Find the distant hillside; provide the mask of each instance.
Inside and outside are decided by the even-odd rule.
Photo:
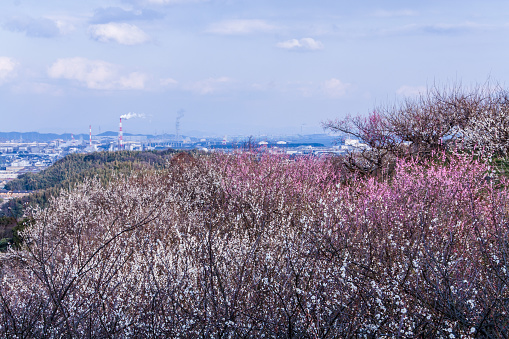
[[[14,141],[33,142],[47,142],[52,141],[58,139],[69,140],[73,138],[76,139],[81,139],[88,140],[90,134],[79,134],[65,133],[61,134],[51,133],[27,132],[0,132],[0,142]],[[116,131],[107,131],[96,135],[102,137],[116,137],[119,133]],[[146,134],[142,134],[124,133],[124,136],[145,136],[149,139],[154,138],[154,135]],[[171,134],[169,135],[163,135],[163,137],[175,137]]]
[[[118,136],[118,132],[116,131],[108,131],[104,132],[96,135],[100,137],[105,137],[109,136],[114,137]],[[154,136],[153,135],[143,134],[124,133],[123,133],[124,136],[145,136],[148,138],[154,138]]]
[[[75,139],[83,138],[84,139],[88,139],[89,135],[87,134],[74,134],[68,133],[60,134],[50,133],[28,132],[0,132],[0,142],[4,142],[13,140],[17,141],[32,142],[48,142],[57,139],[70,140],[74,136]]]
[[[71,187],[89,177],[97,177],[103,182],[107,182],[117,173],[129,174],[133,171],[145,168],[152,169],[161,169],[173,155],[176,151],[170,150],[165,151],[148,151],[140,152],[132,151],[110,152],[99,152],[88,154],[70,154],[43,171],[36,173],[26,173],[6,184],[5,188],[9,190],[21,190],[36,191],[28,196],[10,200],[8,204],[3,204],[0,215],[14,216],[18,218],[22,216],[25,204],[44,206],[51,197],[57,195],[61,189]]]
[[[338,136],[333,136],[325,134],[310,134],[306,135],[296,135],[285,138],[288,141],[294,144],[308,145],[317,144],[321,144],[324,146],[329,147],[338,143]]]
[[[52,141],[58,139],[69,140],[73,138],[76,139],[88,139],[90,134],[78,134],[66,133],[62,134],[50,133],[28,132],[0,132],[0,142],[4,142],[14,140],[14,141],[33,142],[47,142]],[[108,131],[97,135],[100,136],[117,136],[119,132]],[[125,136],[139,136],[145,134],[138,134],[124,133]],[[145,135],[149,138],[153,138],[153,135]]]

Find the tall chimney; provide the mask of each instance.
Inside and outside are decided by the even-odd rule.
[[[92,147],[92,134],[91,125],[89,125],[89,146]]]
[[[119,129],[119,149],[122,150],[123,148],[123,139],[122,122],[122,118],[120,118]]]

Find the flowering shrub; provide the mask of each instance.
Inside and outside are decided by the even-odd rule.
[[[308,157],[291,160],[283,156],[241,153],[198,158],[176,157],[167,168],[158,172],[141,172],[131,177],[120,177],[106,187],[91,179],[73,191],[63,193],[44,210],[36,209],[28,213],[33,225],[23,231],[24,249],[3,254],[0,269],[0,334],[10,337],[301,337],[504,337],[509,330],[508,251],[508,192],[506,179],[494,176],[486,163],[464,155],[441,156],[432,161],[397,160],[393,177],[386,180],[351,176],[345,180],[333,159]]]
[[[470,89],[466,89],[458,85],[442,88],[435,86],[413,98],[409,98],[393,105],[380,106],[367,116],[348,117],[344,119],[324,121],[322,125],[325,129],[347,136],[356,138],[369,147],[361,147],[347,156],[345,164],[353,170],[368,174],[377,174],[394,161],[394,157],[404,157],[408,156],[424,158],[437,151],[459,149],[475,152],[481,150],[485,155],[506,157],[509,153],[509,91],[500,87],[487,84]]]

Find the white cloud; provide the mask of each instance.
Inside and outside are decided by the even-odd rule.
[[[400,10],[391,10],[393,11],[385,10],[379,10],[374,13],[374,16],[381,17],[388,17],[407,16],[413,16],[417,15],[417,12],[407,9],[404,9]]]
[[[226,77],[220,77],[218,78],[210,78],[192,83],[192,84],[185,86],[185,89],[201,94],[210,94],[225,89],[226,85],[234,81],[233,79]]]
[[[141,44],[149,41],[149,36],[137,26],[125,23],[108,23],[106,24],[99,24],[90,26],[90,33],[93,38],[99,41],[103,42],[107,42],[114,41],[120,44],[127,45],[132,45]]]
[[[146,0],[146,3],[151,4],[163,5],[168,4],[175,4],[194,3],[205,2],[209,0]]]
[[[233,35],[237,35],[248,34],[258,32],[268,32],[273,30],[277,27],[262,20],[225,20],[227,21],[218,22],[213,24],[208,27],[207,32],[216,34]]]
[[[138,72],[134,72],[122,77],[118,80],[118,84],[119,84],[121,88],[130,89],[142,89],[145,87],[145,83],[147,80],[147,76],[143,73]]]
[[[332,79],[325,81],[322,85],[322,89],[325,94],[331,97],[335,97],[335,98],[344,96],[347,92],[348,89],[351,88],[351,84],[347,83],[344,83],[338,79],[334,78],[330,78]]]
[[[64,18],[65,19],[57,18],[53,20],[55,21],[55,23],[57,26],[61,34],[68,34],[75,30],[76,28],[74,24],[71,22],[74,20],[70,19]]]
[[[312,38],[303,38],[299,40],[297,39],[292,39],[287,41],[281,42],[276,45],[277,47],[289,50],[319,50],[323,49],[323,44],[319,41],[315,40]]]
[[[274,90],[277,88],[277,84],[275,81],[271,80],[271,81],[264,83],[253,83],[249,85],[249,88],[257,91],[261,91]]]
[[[0,84],[2,83],[13,76],[14,76],[17,63],[14,59],[6,57],[0,57]]]
[[[48,74],[51,78],[60,79],[75,80],[91,89],[144,89],[147,77],[144,73],[134,72],[126,75],[120,74],[120,67],[116,65],[100,60],[90,60],[85,58],[75,57],[77,58],[58,59],[48,70]]]
[[[492,25],[480,24],[472,22],[465,22],[467,23],[451,24],[445,24],[441,23],[420,25],[422,24],[412,24],[382,29],[374,31],[377,36],[393,36],[397,35],[420,34],[443,35],[454,35],[477,31],[484,32],[508,28],[504,25]]]
[[[316,86],[313,82],[307,81],[290,81],[285,84],[283,91],[288,92],[296,92],[300,95],[304,97],[311,97],[315,95],[316,95],[317,90]]]
[[[97,24],[104,24],[114,22],[141,21],[151,21],[164,18],[163,13],[154,10],[148,9],[137,10],[135,9],[130,10],[119,7],[102,7],[94,10],[94,16],[90,19],[90,23]]]
[[[418,96],[418,95],[426,93],[426,87],[424,86],[412,86],[404,85],[397,89],[396,94],[399,95],[407,97],[414,96]]]
[[[164,79],[160,79],[160,85],[163,86],[174,86],[178,84],[178,81],[174,79],[170,78],[166,78]]]

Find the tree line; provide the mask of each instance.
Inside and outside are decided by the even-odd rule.
[[[50,198],[55,196],[63,189],[68,189],[82,182],[86,178],[95,177],[104,183],[110,181],[113,176],[119,173],[127,174],[145,168],[161,169],[176,151],[168,150],[166,151],[143,151],[97,152],[89,154],[70,154],[56,162],[51,166],[43,171],[36,173],[27,173],[5,184],[5,190],[18,190],[37,191],[26,197],[11,199],[8,204],[4,204],[0,211],[0,215],[19,218],[23,216],[23,210],[25,205],[35,205],[46,206]]]
[[[104,184],[110,181],[119,174],[127,175],[145,169],[151,169],[155,170],[163,168],[175,152],[171,150],[165,151],[149,151],[141,152],[131,151],[109,152],[99,152],[88,154],[70,154],[54,163],[53,165],[41,172],[24,174],[6,184],[5,189],[12,190],[25,190],[33,192],[27,196],[19,198],[14,198],[3,204],[0,209],[0,224],[5,221],[9,224],[0,229],[0,251],[6,249],[9,244],[18,246],[20,238],[16,235],[18,231],[23,229],[25,222],[23,218],[26,208],[35,206],[46,207],[52,198],[56,197],[63,190],[69,190],[81,183],[87,178],[95,178]]]

